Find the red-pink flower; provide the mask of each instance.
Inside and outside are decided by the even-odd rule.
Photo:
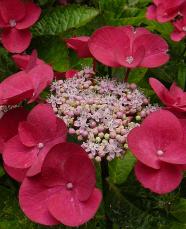
[[[19,199],[20,205],[23,211],[29,219],[35,222],[46,225],[55,225],[61,223],[68,226],[79,226],[93,218],[100,204],[102,197],[101,193],[95,186],[96,181],[95,176],[95,171],[93,165],[86,152],[80,146],[73,143],[63,143],[55,146],[47,155],[43,164],[41,174],[38,176],[30,178],[26,178],[22,183],[19,194]]]
[[[28,112],[27,110],[26,110],[22,107],[18,108],[16,108],[9,111],[5,113],[3,117],[0,120],[0,153],[2,153],[5,145],[8,140],[16,135],[17,135],[19,122],[26,120],[26,119]]]
[[[182,4],[186,1],[184,0],[173,0],[175,1],[169,0],[154,0],[152,5],[149,6],[147,10],[147,15],[146,13],[147,18],[151,20],[153,19],[158,21],[162,23],[165,22],[170,21],[176,17],[178,15],[179,15],[182,8]]]
[[[3,153],[3,158],[5,165],[10,167],[14,169],[15,173],[15,179],[22,170],[26,170],[28,176],[32,176],[40,172],[41,166],[44,159],[47,153],[54,145],[66,141],[67,129],[65,123],[60,119],[56,117],[50,105],[44,104],[38,104],[28,115],[26,121],[19,123],[18,130],[18,134],[9,140],[6,144]]]
[[[186,35],[186,2],[182,8],[181,13],[184,16],[176,20],[172,23],[174,27],[174,30],[171,35],[171,39],[174,41],[178,41],[177,42],[183,39]]]
[[[1,27],[3,31],[2,34],[2,43],[7,50],[13,53],[20,53],[27,49],[30,43],[31,39],[31,34],[28,28],[30,27],[38,20],[41,13],[41,10],[37,5],[30,1],[14,0],[1,0],[0,3],[0,29]]]
[[[134,29],[133,27],[129,26],[124,26],[116,27],[109,26],[98,29],[92,36],[89,41],[89,48],[94,58],[102,63],[111,67],[121,67],[121,66],[129,68],[142,67],[152,68],[157,67],[166,63],[169,59],[169,55],[167,54],[168,48],[166,41],[159,36],[150,32],[147,29],[141,28]]]
[[[80,37],[75,37],[67,39],[66,40],[67,46],[72,49],[76,52],[79,58],[85,58],[92,57],[91,53],[90,53],[88,45],[88,40],[89,42],[90,37],[86,36],[82,36]]]
[[[166,105],[169,109],[181,112],[185,112],[186,110],[186,92],[184,92],[181,88],[176,85],[176,83],[173,83],[169,90],[164,86],[161,82],[154,78],[150,78],[149,81],[150,84],[153,89],[162,102],[162,103]]]
[[[50,85],[53,79],[54,75],[53,71],[51,66],[38,59],[35,52],[33,52],[31,56],[25,55],[18,55],[14,56],[14,58],[17,64],[20,65],[23,70],[10,76],[3,81],[0,85],[0,104],[16,104],[23,101],[23,100],[28,99],[30,103],[36,100],[42,91],[49,85]]]
[[[150,114],[144,121],[141,126],[133,129],[128,136],[128,140],[129,148],[139,161],[136,165],[135,170],[136,175],[137,179],[141,182],[144,187],[148,188],[152,191],[161,194],[168,193],[177,188],[180,183],[182,179],[182,173],[180,165],[186,164],[186,145],[184,141],[184,131],[180,122],[178,118],[170,112],[165,110],[161,110]]]

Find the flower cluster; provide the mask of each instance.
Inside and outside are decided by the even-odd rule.
[[[135,128],[129,133],[127,141],[130,149],[136,157],[138,161],[135,167],[135,173],[137,178],[143,186],[150,189],[150,190],[159,194],[164,194],[172,191],[179,186],[183,176],[183,171],[185,170],[186,160],[186,147],[185,143],[186,135],[186,123],[184,114],[186,105],[185,98],[186,93],[174,83],[168,91],[159,81],[153,78],[150,78],[150,84],[163,103],[167,106],[166,108],[155,112],[151,114],[145,119],[140,127]]]
[[[95,186],[96,181],[95,176],[95,170],[91,161],[88,157],[86,152],[81,146],[71,143],[66,142],[67,129],[65,123],[54,114],[52,107],[48,104],[38,104],[29,112],[22,107],[19,107],[6,112],[0,120],[0,148],[3,158],[4,164],[4,168],[10,176],[21,183],[19,194],[19,200],[21,208],[32,221],[46,225],[54,225],[62,223],[68,226],[78,226],[85,223],[93,217],[99,207],[102,198],[101,193]]]
[[[152,20],[156,20],[161,23],[167,22],[170,21],[174,27],[174,30],[171,35],[171,39],[175,41],[179,41],[183,39],[186,35],[186,1],[184,0],[173,0],[175,1],[169,0],[153,0],[153,4],[148,7],[147,14],[146,14],[148,19]]]
[[[77,73],[73,78],[54,82],[51,88],[52,94],[48,100],[51,104],[58,117],[62,118],[68,126],[70,135],[77,135],[77,139],[82,142],[82,146],[87,152],[90,158],[94,158],[98,161],[105,157],[109,160],[119,157],[125,153],[128,147],[126,141],[127,136],[131,129],[139,125],[139,122],[145,118],[150,113],[158,108],[150,105],[148,100],[141,91],[138,90],[135,84],[131,84],[119,82],[113,79],[94,77],[92,69],[85,68],[85,69]]]

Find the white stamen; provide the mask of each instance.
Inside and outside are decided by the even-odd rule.
[[[127,58],[126,56],[126,61],[128,64],[132,64],[132,63],[134,60],[133,56],[128,56]]]
[[[156,152],[158,156],[160,156],[164,155],[164,152],[161,150],[159,150]]]
[[[12,28],[16,26],[16,20],[15,19],[11,19],[10,18],[9,23]]]
[[[39,149],[42,149],[44,147],[44,143],[39,143],[38,146]]]
[[[69,183],[66,184],[66,188],[69,190],[73,189],[73,184],[69,182]]]

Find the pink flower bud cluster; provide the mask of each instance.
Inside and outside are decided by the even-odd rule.
[[[94,158],[99,162],[104,156],[110,161],[116,157],[120,157],[127,151],[128,147],[126,140],[130,130],[139,125],[140,122],[150,113],[158,109],[158,107],[150,105],[149,101],[134,83],[130,84],[128,83],[118,82],[113,79],[94,77],[91,69],[86,68],[78,73],[74,78],[63,80],[55,81],[51,88],[51,95],[47,102],[52,104],[53,109],[57,116],[63,119],[68,126],[70,135],[76,135],[78,140],[82,142],[82,146],[87,152],[90,158]]]

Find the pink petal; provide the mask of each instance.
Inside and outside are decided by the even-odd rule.
[[[149,81],[150,84],[152,88],[160,99],[165,105],[169,106],[173,104],[174,104],[175,100],[175,98],[170,94],[168,90],[161,82],[154,78],[150,78]]]
[[[55,146],[60,143],[62,143],[67,139],[63,137],[65,136],[64,135],[60,136],[57,136],[52,140],[48,142],[47,143],[44,147],[45,148],[41,149],[38,155],[37,160],[36,158],[32,165],[29,169],[27,173],[27,176],[34,176],[39,173],[41,172],[41,167],[42,169],[43,162],[49,151]]]
[[[14,28],[10,29],[7,29],[2,32],[2,43],[5,48],[10,52],[15,53],[20,53],[26,50],[30,44],[31,40],[31,33],[27,30],[18,30]]]
[[[32,85],[29,81],[25,73],[26,72],[21,71],[21,72],[16,73],[5,79],[0,85],[0,104],[7,104],[11,105],[12,104],[16,104],[26,99],[31,97],[33,93]]]
[[[156,150],[156,145],[155,145],[152,137],[150,131],[147,131],[147,132],[141,127],[136,127],[130,132],[127,138],[127,143],[128,141],[129,148],[131,151],[137,158],[139,160],[145,164],[155,169],[159,169],[160,168],[159,159],[156,154],[157,148]]]
[[[87,36],[83,36],[79,37],[76,37],[68,39],[66,39],[67,46],[70,48],[75,50],[76,51],[79,58],[83,58],[92,57],[91,53],[90,53],[88,45],[89,37]]]
[[[126,52],[130,54],[129,51],[129,38],[126,33],[126,32],[119,28],[115,27],[108,26],[99,29],[92,35],[89,41],[89,47],[90,51],[94,57],[95,58],[102,63],[108,66],[113,67],[120,67],[121,65],[122,64],[118,63],[117,59],[121,59],[126,57]]]
[[[124,56],[125,55],[119,55],[118,60],[118,61],[121,65],[126,67],[129,68],[135,68],[140,65],[145,55],[145,50],[143,46],[138,47],[135,51],[134,51],[132,55],[129,54]],[[129,58],[133,58],[132,62],[128,61],[131,59]],[[121,58],[122,56],[122,60]]]
[[[47,64],[41,64],[36,66],[28,72],[28,76],[29,78],[32,82],[34,90],[34,94],[32,98],[29,100],[29,104],[30,103],[36,100],[40,94],[47,86],[51,84],[52,80],[53,80],[54,74],[53,70],[51,66]]]
[[[29,55],[21,54],[23,55],[17,54],[15,55],[12,56],[12,57],[14,61],[19,68],[23,70],[26,70],[28,64],[30,60],[31,56]],[[42,59],[37,58],[36,63],[37,64],[42,64],[45,62],[41,60]]]
[[[64,121],[60,118],[57,118],[57,124],[56,137],[60,137],[63,138],[64,143],[65,142],[67,137],[68,130],[66,125]]]
[[[39,7],[35,4],[31,2],[27,2],[26,4],[25,2],[25,6],[26,12],[25,17],[20,21],[17,23],[16,28],[19,29],[25,29],[30,27],[39,19],[41,12],[41,8]]]
[[[4,163],[8,166],[15,168],[25,169],[30,167],[33,163],[37,156],[38,150],[38,149],[34,147],[34,148],[25,147],[21,142],[18,136],[15,136],[7,142],[3,153],[3,157]]]
[[[141,62],[140,66],[149,68],[153,68],[158,67],[164,64],[169,61],[169,56],[167,53],[168,49],[168,45],[165,40],[158,35],[154,34],[146,34],[139,37],[135,40],[134,45],[138,47],[139,46],[143,46],[145,49],[145,55],[142,62]]]
[[[27,118],[28,123],[29,123],[35,127],[36,130],[37,128],[37,137],[40,138],[40,139],[41,144],[43,140],[45,143],[46,141],[54,138],[55,137],[57,125],[56,120],[57,120],[52,108],[51,105],[47,104],[37,104],[39,105],[35,106],[29,114]],[[32,133],[34,137],[34,130]]]
[[[15,20],[18,21],[22,19],[25,15],[26,11],[25,10],[25,4],[20,0],[1,0],[0,3],[0,12],[4,21],[8,23],[10,19],[11,20]]]
[[[175,143],[176,144],[172,144],[167,147],[166,148],[165,154],[160,158],[161,160],[162,161],[173,164],[186,164],[186,146],[183,141],[181,144]],[[181,136],[180,137],[181,139]]]
[[[72,156],[77,154],[78,155],[88,157],[84,150],[83,150],[81,146],[74,143],[61,143],[52,148],[48,153],[44,161],[42,168],[43,180],[44,184],[50,187],[52,186],[64,184],[64,177],[62,176],[64,171],[64,164],[68,158]]]
[[[4,21],[1,15],[1,9],[0,11],[0,28],[8,28],[10,25],[6,22]]]
[[[4,163],[4,167],[5,171],[9,174],[8,175],[18,182],[19,182],[21,183],[25,177],[26,175],[27,169],[19,169],[10,167],[5,164]]]
[[[93,191],[96,184],[95,170],[91,160],[83,155],[81,156],[77,154],[72,156],[68,158],[64,166],[63,176],[67,182],[71,182],[75,186],[74,189],[77,193],[77,198],[81,201],[86,201],[91,195]]]
[[[144,187],[149,189],[153,192],[160,194],[165,194],[170,192],[174,190],[178,187],[181,182],[182,178],[182,174],[180,170],[177,166],[173,165],[165,164],[165,163],[161,165],[161,168],[157,170],[146,166],[143,164],[139,162],[138,161],[135,167],[135,172],[136,176],[139,181]]]
[[[174,160],[170,158],[175,156],[175,160],[180,161],[183,159],[183,152],[181,153],[180,145],[183,140],[183,130],[179,121],[171,112],[162,110],[151,113],[144,121],[141,126],[134,129],[130,132],[128,136],[128,140],[129,148],[132,152],[140,161],[146,165],[155,169],[161,168],[159,164],[160,160]],[[177,156],[177,151],[171,151],[173,155],[172,156],[166,151],[175,145],[180,152]],[[163,155],[159,155],[157,151],[163,151]]]
[[[9,111],[5,113],[5,114],[0,120],[0,143],[1,141],[0,147],[0,151],[3,152],[4,146],[7,141],[14,136],[17,135],[19,122],[25,120],[28,113],[23,107],[19,107],[21,108],[16,108]]]
[[[174,41],[178,42],[182,40],[186,35],[186,33],[185,32],[181,32],[176,29],[171,33],[171,39]]]
[[[37,129],[36,127],[35,129],[35,126],[25,121],[26,122],[21,122],[19,125],[18,132],[19,130],[19,137],[22,143],[26,146],[30,147],[35,146],[41,142],[39,138],[41,136],[38,136]]]
[[[142,125],[142,128],[144,128],[144,131],[149,130],[154,139],[154,141],[156,145],[157,150],[161,150],[165,149],[171,145],[174,144],[178,145],[182,142],[183,138],[183,130],[180,122],[177,117],[170,112],[165,110],[160,110],[150,114],[144,121]]]
[[[64,190],[57,194],[57,193],[52,196],[48,199],[47,204],[48,202],[48,208],[51,214],[59,221],[63,224],[67,226],[73,227],[77,227],[87,222],[94,217],[95,214],[98,209],[101,202],[102,197],[101,192],[97,189],[95,188],[92,194],[88,200],[84,202],[80,202],[75,194],[73,196],[73,192],[65,190]]]
[[[45,225],[55,225],[59,224],[59,221],[58,221],[52,216],[48,210],[47,205],[47,200],[53,193],[57,192],[59,188],[58,187],[53,189],[46,189],[46,187],[41,184],[40,180],[36,177],[37,178],[28,179],[24,179],[19,191],[19,200],[20,206],[23,211],[28,218],[32,221]]]
[[[156,13],[157,7],[154,5],[150,5],[147,9],[146,15],[147,19],[151,20],[155,20],[156,18]]]

